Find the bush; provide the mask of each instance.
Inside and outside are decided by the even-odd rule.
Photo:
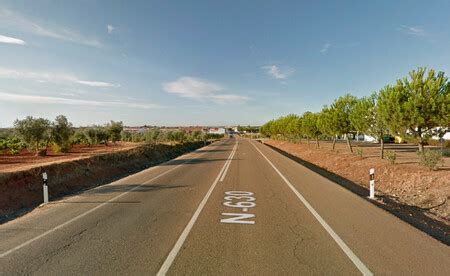
[[[202,137],[203,139],[202,134],[202,132],[197,130],[198,131],[193,131],[193,132],[189,134],[188,139],[190,141],[199,141],[203,140]]]
[[[161,136],[161,132],[159,129],[155,128],[156,129],[150,129],[146,131],[143,135],[144,135],[144,138],[145,142],[152,143],[162,139]]]
[[[0,139],[0,151],[3,150],[5,150],[7,147],[7,140],[3,139]]]
[[[420,160],[420,164],[432,170],[436,170],[437,169],[439,164],[443,164],[443,160],[442,155],[439,151],[433,150],[426,150],[422,152],[418,152],[418,153]]]
[[[206,134],[205,137],[205,139],[220,139],[224,137],[224,135],[222,134]]]
[[[446,157],[450,157],[450,148],[447,148],[442,151],[442,156]]]
[[[71,139],[71,143],[72,145],[77,144],[82,144],[84,145],[89,144],[88,138],[87,138],[85,133],[84,130],[80,129],[79,129],[75,131],[74,135],[72,135]]]
[[[127,142],[131,142],[132,134],[130,132],[123,130],[122,130],[120,134],[120,138],[121,136],[120,140],[123,141]]]
[[[22,149],[26,148],[26,144],[21,141],[20,139],[16,138],[11,138],[6,141],[6,147],[9,149],[10,153],[10,154],[15,155],[19,154]]]
[[[109,135],[106,129],[102,127],[95,126],[84,130],[85,135],[87,138],[88,144],[91,145],[103,144],[107,145],[108,139],[109,139]]]
[[[61,145],[59,145],[55,143],[53,143],[52,146],[52,151],[56,153],[65,153],[69,152],[71,148],[71,144],[70,143]]]
[[[14,130],[10,128],[6,129],[0,129],[0,140],[6,140],[10,138],[14,137]]]
[[[145,138],[143,134],[141,133],[132,133],[131,136],[131,141],[136,143],[145,141]]]
[[[396,155],[395,151],[385,151],[385,155],[387,160],[392,164],[395,164],[396,159]]]
[[[19,150],[15,149],[10,149],[10,154],[13,155],[17,155],[21,152]]]

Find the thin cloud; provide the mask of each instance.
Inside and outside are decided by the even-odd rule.
[[[267,65],[260,67],[265,70],[266,70],[266,73],[270,76],[276,79],[281,80],[285,80],[295,72],[295,70],[291,68],[285,68],[284,70],[280,69],[277,65]]]
[[[102,47],[102,43],[98,40],[94,38],[87,37],[74,30],[65,27],[59,26],[48,26],[41,23],[27,18],[22,15],[7,9],[0,9],[0,25],[5,26],[19,30],[24,32],[31,33],[38,36],[51,38],[75,43],[89,46],[98,47]]]
[[[0,67],[0,78],[16,79],[27,80],[32,80],[37,81],[42,83],[46,82],[57,83],[70,83],[79,84],[92,87],[103,88],[111,88],[120,87],[120,85],[101,81],[84,80],[72,75],[64,74],[59,74],[44,72],[37,72],[19,71]]]
[[[6,36],[0,35],[0,43],[11,44],[21,45],[25,45],[26,44],[25,41],[22,40],[17,38]]]
[[[10,93],[0,92],[0,102],[24,103],[41,104],[51,104],[72,105],[87,106],[106,107],[131,108],[148,109],[161,108],[162,106],[155,104],[138,102],[140,103],[117,101],[105,101],[76,99],[64,97],[58,97],[44,96],[34,95],[14,94]]]
[[[114,84],[105,82],[97,81],[91,81],[81,80],[74,78],[76,79],[69,79],[76,83],[93,87],[105,88],[120,87],[120,85],[118,84]]]
[[[190,98],[198,100],[208,100],[219,104],[232,103],[244,103],[251,99],[246,96],[239,95],[233,94],[226,94],[221,92],[224,90],[221,86],[201,79],[190,77],[182,77],[175,81],[162,84],[163,90],[169,93],[175,94],[178,96],[186,98]]]
[[[325,54],[330,49],[331,45],[330,43],[325,43],[320,50],[320,53]]]
[[[210,97],[213,102],[220,104],[227,104],[240,103],[244,103],[251,99],[250,98],[246,96],[231,94],[221,94],[217,95],[213,95]]]
[[[422,37],[427,36],[428,34],[424,29],[423,27],[419,26],[407,26],[403,25],[399,27],[398,30],[406,34],[415,36]]]
[[[107,25],[107,30],[108,34],[112,34],[112,33],[115,29],[115,27],[111,25]]]
[[[74,93],[62,92],[60,93],[59,94],[59,95],[64,96],[74,97],[78,96],[78,95]]]

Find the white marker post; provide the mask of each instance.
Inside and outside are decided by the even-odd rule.
[[[370,193],[369,197],[370,199],[374,199],[375,197],[375,192],[374,188],[375,184],[374,176],[375,170],[374,168],[371,168],[369,172],[370,176],[370,183],[369,181],[370,189]]]
[[[43,184],[43,192],[44,200],[44,204],[47,204],[48,202],[48,193],[47,178],[48,180],[47,174],[45,171],[43,174],[42,172]]]

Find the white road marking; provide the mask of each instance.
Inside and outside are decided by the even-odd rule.
[[[234,156],[235,152],[233,148],[233,150],[234,152],[233,152],[229,162],[227,160],[228,164],[227,163],[226,167],[220,179],[220,182],[224,182],[223,181],[227,173],[229,167]],[[239,146],[238,145],[238,142],[237,141],[235,147]]]
[[[233,217],[219,220],[221,223],[240,224],[255,224],[255,221],[247,221],[243,219],[254,218],[255,216],[254,214],[238,213],[223,213],[220,215],[225,216],[233,216]]]
[[[261,151],[253,142],[250,142],[255,148],[273,168],[289,187],[299,199],[312,214],[318,221],[344,252],[360,271],[364,275],[374,275],[359,258],[353,252],[345,243],[336,233],[325,221],[318,213],[309,203],[297,190],[289,181],[278,169]]]
[[[231,208],[242,208],[242,212],[248,212],[249,208],[257,207],[255,202],[256,198],[254,197],[252,192],[240,191],[226,191],[225,194],[224,200],[227,200],[222,204]],[[254,218],[255,216],[254,214],[234,213],[222,213],[221,216],[234,216],[230,218],[221,219],[220,222],[223,223],[246,224],[255,224],[255,221],[249,221],[243,220],[249,218]],[[242,200],[246,199],[245,201],[233,202],[233,200]]]
[[[178,239],[173,248],[170,252],[167,257],[157,274],[158,276],[162,275],[166,275],[169,269],[172,264],[185,241],[196,221],[218,182],[221,176],[224,172],[232,157],[237,149],[237,142],[224,165],[217,176],[215,180],[200,203],[197,209],[190,220]]]
[[[35,241],[40,239],[54,232],[75,221],[85,216],[106,205],[139,188],[144,185],[149,183],[163,176],[185,164],[190,161],[189,160],[166,171],[139,185],[134,187],[127,191],[122,193],[95,207],[57,226],[53,228],[48,230],[41,234],[15,247],[0,254],[0,258],[5,257],[14,252],[30,244]],[[114,184],[116,182],[121,181],[130,177],[134,175],[132,175],[107,185]],[[151,169],[158,167],[156,166],[146,170],[147,172]],[[167,163],[173,162],[173,160],[166,162]],[[194,154],[197,150],[193,152]],[[105,187],[106,185],[101,186]],[[96,187],[99,188],[101,187]]]

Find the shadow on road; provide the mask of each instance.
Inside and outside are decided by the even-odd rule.
[[[198,150],[195,152],[200,153],[205,153],[220,152],[228,152],[226,151],[230,152],[232,150],[227,149],[229,150],[216,149],[212,149],[210,150]]]
[[[291,159],[324,177],[351,191],[366,200],[387,211],[411,225],[424,232],[447,245],[450,245],[450,227],[442,222],[431,218],[426,214],[429,209],[421,208],[400,203],[396,201],[391,197],[387,195],[377,195],[378,200],[372,200],[368,199],[369,189],[365,188],[350,180],[320,167],[316,165],[268,144],[265,145],[277,152]]]
[[[148,192],[169,189],[171,189],[184,188],[188,186],[184,185],[174,185],[166,184],[168,185],[156,184],[150,184],[146,185],[140,184],[124,184],[122,185],[113,185],[103,186],[102,188],[89,191],[90,194],[102,194],[117,193],[121,193],[126,192],[132,190],[131,192]]]
[[[214,159],[202,158],[194,158],[192,159],[180,159],[174,160],[170,162],[161,164],[158,166],[170,166],[183,164],[188,165],[203,164],[201,163],[216,162],[226,161],[229,159],[225,158]],[[233,158],[232,160],[241,160],[239,159]]]
[[[63,201],[61,202],[51,202],[47,204],[49,205],[68,204],[100,204],[104,203],[113,204],[134,204],[141,203],[141,201]]]

